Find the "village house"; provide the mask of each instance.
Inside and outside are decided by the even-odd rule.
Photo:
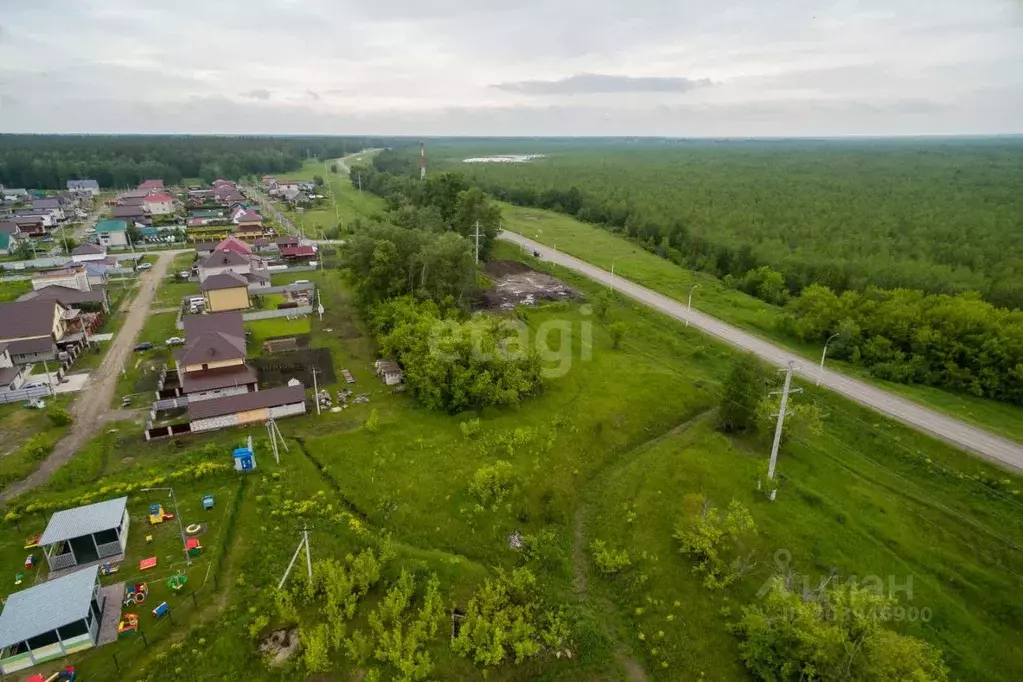
[[[175,212],[174,198],[167,194],[158,193],[147,196],[143,201],[143,208],[148,211],[151,215],[169,215]]]
[[[38,220],[44,229],[49,229],[57,226],[57,221],[58,209],[46,208],[33,208],[16,212],[12,218],[16,222],[22,224],[19,219]]]
[[[0,393],[7,391],[19,390],[25,384],[25,366],[15,365],[9,351],[9,344],[0,341]]]
[[[99,244],[106,247],[117,246],[128,246],[129,242],[127,232],[127,224],[124,220],[116,219],[101,220],[95,225],[96,234]]]
[[[32,277],[31,282],[33,290],[38,290],[50,286],[61,286],[82,291],[87,291],[91,290],[85,266],[75,263],[71,263],[63,267],[39,271]]]
[[[148,179],[137,186],[139,191],[153,192],[151,191],[160,191],[164,190],[164,181],[161,179]]]
[[[4,188],[0,193],[4,201],[15,202],[23,201],[28,199],[29,195],[28,191],[23,188]]]
[[[185,345],[175,356],[176,370],[181,394],[188,398],[189,404],[210,399],[258,390],[256,373],[246,364],[246,348],[243,321],[240,312],[221,312],[202,315],[192,315],[184,317]]]
[[[79,180],[67,180],[66,187],[69,191],[86,195],[93,197],[97,196],[100,192],[100,188],[98,182],[92,179],[81,179]]]
[[[66,219],[64,208],[60,199],[53,197],[32,200],[32,211],[49,211],[55,222],[60,222]]]
[[[243,277],[248,281],[250,286],[264,286],[269,280],[269,272],[263,259],[253,254],[252,247],[234,236],[229,236],[220,242],[212,253],[199,262],[198,273],[201,283],[210,276],[227,272],[232,272]]]
[[[113,206],[110,211],[112,218],[117,219],[129,220],[136,223],[143,223],[148,222],[148,215],[140,203],[139,205]]]
[[[299,245],[295,246],[280,247],[280,257],[286,261],[307,264],[316,259],[316,249],[311,245]]]
[[[73,249],[71,253],[73,263],[79,263],[101,261],[105,259],[108,251],[100,245],[86,242],[81,244]]]
[[[207,277],[200,285],[206,304],[206,311],[211,312],[217,312],[237,310],[243,310],[249,307],[250,303],[248,290],[249,282],[246,278],[231,271],[227,271]]]
[[[55,359],[59,349],[75,345],[84,340],[84,334],[79,333],[79,312],[55,300],[41,299],[0,304],[0,343],[6,343],[8,351],[14,364],[23,364]]]
[[[40,289],[27,292],[16,300],[20,301],[43,300],[51,300],[59,302],[70,310],[93,313],[109,313],[109,303],[106,288],[94,288],[88,291],[84,291],[59,285],[51,285]],[[88,315],[79,315],[82,330],[88,330],[91,334],[103,319]]]
[[[189,401],[188,410],[191,433],[200,432],[252,423],[261,424],[272,418],[277,419],[306,413],[305,388],[302,383],[297,384],[193,403]]]
[[[26,237],[33,238],[44,236],[46,233],[46,228],[44,225],[44,217],[39,215],[24,215],[20,212],[14,214],[10,220],[18,226],[20,233]]]
[[[11,255],[17,250],[17,241],[11,234],[4,232],[0,232],[0,254],[4,254]]]

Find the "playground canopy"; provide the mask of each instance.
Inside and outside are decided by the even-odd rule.
[[[103,608],[99,600],[98,567],[94,566],[32,587],[10,595],[0,615],[0,672],[6,674],[95,645]]]
[[[122,553],[127,539],[128,517],[126,510],[127,497],[121,497],[80,507],[59,511],[52,515],[39,541],[39,545],[43,547],[51,570],[58,570],[112,556]]]

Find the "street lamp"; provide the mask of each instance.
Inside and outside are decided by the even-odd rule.
[[[612,261],[610,272],[611,277],[610,280],[610,290],[612,294],[614,291],[615,264],[619,257],[615,257]]]
[[[827,349],[831,341],[840,335],[840,333],[835,333],[828,338],[825,343],[822,352],[818,375],[816,385],[820,386],[823,377],[824,369],[824,365]]]
[[[169,487],[155,487],[151,488],[144,488],[140,490],[144,492],[155,491],[160,491],[164,490],[169,491],[169,497],[173,499],[175,517],[178,523],[182,543],[183,551],[185,555],[186,565],[191,565],[191,561],[187,549],[187,543],[186,536],[177,504],[173,488]]]
[[[685,324],[686,327],[688,327],[690,323],[691,309],[692,299],[694,290],[702,285],[698,283],[693,285],[690,289],[688,297],[687,310],[687,314]]]

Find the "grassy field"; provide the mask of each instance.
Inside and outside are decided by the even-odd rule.
[[[381,200],[368,192],[359,192],[357,188],[353,187],[347,175],[340,173],[330,173],[328,164],[318,161],[309,161],[303,165],[302,170],[287,175],[299,180],[311,180],[315,174],[324,178],[323,192],[328,198],[319,206],[299,212],[292,210],[283,211],[287,217],[309,237],[319,238],[325,230],[331,229],[341,223],[346,229],[350,222],[358,218],[365,221],[381,214],[382,208]]]
[[[0,284],[0,303],[14,301],[22,295],[32,290],[32,285],[28,279],[23,281],[5,281]]]
[[[63,394],[44,398],[47,409],[31,409],[23,407],[21,402],[17,402],[0,405],[0,488],[5,487],[12,482],[23,478],[37,468],[39,463],[63,435],[70,426],[56,426],[48,416],[49,408],[68,409],[73,399],[73,395]]]
[[[687,270],[641,248],[605,230],[557,213],[502,203],[503,227],[550,246],[607,270],[614,264],[616,274],[680,301],[686,301],[694,285],[693,306],[722,320],[771,340],[803,355],[811,361],[819,360],[820,348],[797,343],[779,329],[781,309],[726,286],[717,278]],[[926,386],[897,384],[876,380],[862,367],[830,360],[828,367],[867,381],[939,411],[1018,441],[1023,441],[1023,407],[950,392]]]
[[[268,670],[259,659],[257,640],[272,628],[292,625],[273,606],[274,591],[306,526],[315,562],[372,548],[386,555],[381,584],[370,591],[349,627],[367,632],[368,615],[403,568],[438,576],[445,607],[463,607],[485,576],[525,564],[537,573],[541,597],[564,608],[573,629],[572,660],[549,657],[484,673],[450,652],[446,619],[428,645],[438,680],[623,680],[638,666],[650,680],[748,680],[727,625],[774,571],[787,567],[807,575],[877,576],[912,591],[898,594],[902,604],[928,613],[895,625],[942,647],[955,679],[1014,680],[1023,676],[1023,653],[1019,644],[1023,531],[1022,480],[830,394],[806,388],[795,400],[817,402],[824,416],[822,432],[797,434],[779,458],[779,496],[771,503],[756,491],[755,478],[770,448],[763,437],[727,438],[712,428],[723,381],[736,354],[729,348],[627,300],[615,300],[606,319],[597,319],[585,301],[549,304],[516,312],[535,339],[553,322],[572,332],[547,335],[551,376],[544,391],[517,407],[451,415],[424,410],[408,395],[388,389],[371,374],[377,350],[336,271],[301,273],[321,288],[326,314],[307,318],[313,346],[329,348],[337,374],[348,367],[369,403],[278,421],[289,447],[277,465],[269,452],[262,425],[144,444],[136,424],[116,424],[89,444],[43,488],[13,502],[21,517],[0,527],[0,560],[13,573],[23,563],[22,538],[44,526],[46,514],[26,505],[54,508],[129,493],[132,519],[129,554],[117,580],[148,579],[154,592],[142,619],[146,642],[131,637],[73,658],[84,678],[186,680],[359,679],[367,671],[352,664],[340,649],[329,652],[330,674],[310,679],[300,665]],[[736,498],[749,507],[757,523],[756,568],[732,589],[707,591],[671,536],[686,493],[702,493],[721,506]],[[156,527],[152,546],[144,543],[145,486],[174,485],[183,522],[206,522],[203,557],[189,569],[180,559],[173,523]],[[475,471],[502,459],[510,464],[513,484],[501,502],[483,505],[469,490]],[[632,565],[616,579],[602,577],[591,562],[589,544],[596,539],[628,552]],[[248,474],[197,468],[202,463],[231,465],[230,450],[251,434],[255,437],[258,469]],[[600,289],[585,279],[561,271],[558,275],[592,299]],[[184,569],[190,588],[173,595],[164,587],[168,577]],[[298,619],[306,633],[322,618],[322,610],[304,606]],[[139,574],[135,561],[151,554],[161,558],[157,571]],[[607,329],[613,321],[626,325],[627,335],[616,350]],[[147,613],[161,599],[171,604],[171,619],[156,620]],[[207,492],[217,495],[215,512],[201,513],[198,500]],[[515,532],[528,539],[528,552],[508,545]],[[301,586],[305,570],[301,558],[288,581]],[[478,417],[480,431],[466,436],[461,424]],[[502,243],[498,256],[519,259],[519,251]],[[148,328],[155,334],[167,314],[151,316]],[[375,412],[378,426],[365,426]]]

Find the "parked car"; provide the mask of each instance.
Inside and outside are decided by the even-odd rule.
[[[150,350],[155,346],[150,342],[143,342],[138,344],[134,348],[134,352],[140,352]]]
[[[181,271],[177,273],[177,278],[184,280],[185,280],[189,279],[191,275],[190,271],[184,270],[186,271]]]
[[[176,345],[182,345],[186,343],[185,339],[181,337],[175,337],[171,337],[165,340],[165,345],[171,346]]]
[[[139,271],[143,271],[148,270],[152,268],[152,264],[150,263],[141,263],[136,266],[136,270]]]

